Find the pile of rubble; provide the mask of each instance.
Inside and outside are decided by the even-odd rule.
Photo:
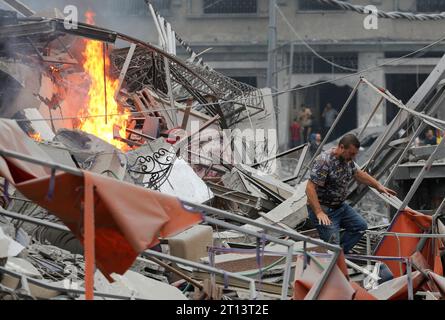
[[[0,299],[290,299],[412,299],[414,293],[435,299],[445,294],[441,252],[444,229],[439,216],[427,217],[404,206],[391,225],[381,225],[385,205],[394,205],[395,200],[381,199],[381,207],[362,204],[374,226],[354,250],[357,255],[344,256],[340,247],[320,241],[308,222],[305,191],[308,167],[307,144],[278,154],[275,111],[269,89],[257,89],[225,77],[193,57],[184,62],[174,55],[172,32],[164,32],[166,46],[162,49],[125,35],[82,23],[77,30],[66,30],[60,17],[39,18],[17,6],[27,18],[17,19],[15,12],[0,12],[0,65],[2,74],[0,134],[0,173],[3,182],[0,215]],[[414,242],[399,238],[400,252],[396,252],[391,232],[423,233],[427,230],[437,236]],[[375,197],[360,189],[351,189],[351,199],[357,203],[365,197]],[[111,46],[118,39],[127,41],[131,47],[118,49]],[[91,60],[100,67],[97,75],[87,67]],[[387,161],[383,153],[373,161],[373,165]],[[385,261],[384,257],[399,257],[396,262]],[[154,20],[160,17],[152,9]],[[161,29],[172,29],[159,23]]]

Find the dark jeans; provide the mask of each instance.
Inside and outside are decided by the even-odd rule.
[[[346,254],[348,253],[362,237],[363,233],[368,227],[366,221],[350,206],[344,203],[337,209],[329,209],[323,206],[322,207],[325,212],[331,220],[332,224],[328,226],[319,224],[316,215],[308,205],[309,218],[316,228],[317,228],[320,238],[326,242],[336,244],[340,244]],[[340,240],[340,229],[345,229],[343,235]]]

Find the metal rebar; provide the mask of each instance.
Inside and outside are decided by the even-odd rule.
[[[358,139],[360,140],[362,136],[367,128],[370,122],[376,113],[378,109],[384,100],[384,99],[382,96],[379,101],[375,107],[373,111],[370,115],[368,119],[360,133],[359,132]]]

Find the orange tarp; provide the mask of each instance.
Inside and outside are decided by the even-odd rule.
[[[86,206],[84,194],[86,184],[93,188],[94,194],[95,257],[98,268],[110,279],[110,273],[116,273],[123,274],[132,264],[139,253],[158,243],[158,236],[167,237],[176,234],[201,221],[201,215],[187,211],[178,199],[130,184],[89,172],[83,171],[83,178],[69,173],[59,173],[54,176],[55,188],[51,200],[47,198],[51,177],[46,170],[40,166],[31,164],[11,158],[5,161],[0,157],[0,174],[14,184],[26,197],[49,211],[60,218],[79,240],[84,244],[84,230],[83,211]],[[21,130],[14,122],[0,120],[0,148],[20,153],[43,160],[48,159]]]
[[[364,289],[355,283],[349,280],[345,261],[343,253],[342,253],[337,260],[336,264],[325,283],[321,289],[317,300],[377,300]],[[307,265],[305,270],[303,270],[303,258],[299,257],[296,264],[294,287],[293,300],[312,299],[316,289],[322,277],[323,269],[311,260]],[[318,259],[321,261],[325,259]],[[325,268],[327,266],[323,263]]]
[[[410,209],[400,212],[393,220],[387,231],[389,232],[404,233],[415,233],[422,234],[429,231],[431,227],[432,217],[423,214]],[[374,253],[375,256],[410,257],[415,253],[420,238],[410,237],[398,237],[390,235],[386,235],[378,245]],[[443,274],[442,266],[440,260],[436,258],[439,253],[438,251],[441,244],[439,240],[435,239],[428,239],[422,251],[422,254],[429,265],[434,266],[434,271],[439,274]],[[389,268],[395,277],[402,276],[406,271],[406,266],[398,261],[387,261],[386,263]],[[436,248],[433,254],[431,246],[434,240],[436,243]]]

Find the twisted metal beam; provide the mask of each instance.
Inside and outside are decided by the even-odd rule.
[[[374,13],[380,18],[393,19],[406,19],[412,21],[428,21],[445,20],[445,12],[429,14],[423,13],[400,12],[399,11],[389,12],[379,10]],[[344,10],[353,11],[362,14],[366,14],[368,15],[372,13],[366,6],[356,5],[351,4],[343,1],[335,0],[317,0],[320,2],[328,5],[335,6],[339,7]]]

